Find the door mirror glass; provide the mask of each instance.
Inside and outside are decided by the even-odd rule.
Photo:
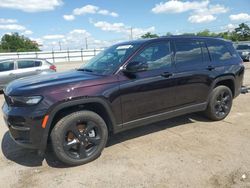
[[[123,72],[128,73],[134,73],[138,72],[147,71],[148,69],[148,64],[144,62],[138,61],[134,61],[132,62],[131,62],[127,65],[123,71]]]

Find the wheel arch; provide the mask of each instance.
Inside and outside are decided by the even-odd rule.
[[[210,92],[208,100],[209,101],[211,94],[214,88],[216,88],[218,86],[223,85],[228,87],[232,92],[233,97],[234,97],[236,92],[235,91],[235,77],[232,75],[227,75],[225,76],[221,76],[217,78],[214,80],[210,90]]]
[[[85,99],[80,99],[64,102],[61,103],[54,106],[48,113],[49,117],[45,130],[45,133],[42,140],[43,143],[40,150],[45,150],[46,148],[48,139],[51,132],[56,123],[57,122],[63,117],[71,113],[81,110],[89,110],[94,112],[101,116],[104,120],[108,128],[108,131],[112,133],[115,125],[116,125],[116,121],[110,106],[106,100],[105,99],[97,98],[83,98]]]

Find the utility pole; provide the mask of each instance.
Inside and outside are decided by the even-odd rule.
[[[133,28],[131,26],[130,31],[130,39],[133,40]]]
[[[85,41],[86,49],[88,49],[88,41],[87,37],[85,37]]]
[[[59,40],[58,44],[59,42],[59,46],[60,52],[62,50],[61,46],[61,42]]]

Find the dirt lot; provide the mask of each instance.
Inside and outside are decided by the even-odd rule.
[[[235,100],[231,114],[224,121],[218,122],[209,122],[204,118],[196,114],[187,115],[156,124],[138,128],[113,136],[100,157],[96,160],[86,165],[75,167],[66,167],[56,161],[51,150],[48,151],[45,159],[38,157],[34,151],[20,148],[11,140],[6,127],[3,121],[1,111],[0,114],[0,137],[1,141],[0,164],[1,171],[0,176],[0,187],[53,187],[57,186],[66,187],[72,186],[82,187],[167,187],[250,187],[250,98],[250,94],[241,95]],[[245,79],[245,85],[250,85],[250,63],[246,63],[247,67]],[[80,63],[75,63],[67,66],[57,65],[59,70],[78,67]],[[3,96],[0,94],[0,106],[3,102]]]

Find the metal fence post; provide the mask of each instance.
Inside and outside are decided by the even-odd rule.
[[[96,49],[94,47],[94,56],[96,56]]]
[[[81,48],[81,59],[83,62],[83,48]]]
[[[19,60],[19,52],[17,52],[17,56]]]
[[[69,49],[67,49],[68,59],[69,63],[70,62]]]
[[[54,51],[52,49],[52,55],[53,63],[55,63]]]

